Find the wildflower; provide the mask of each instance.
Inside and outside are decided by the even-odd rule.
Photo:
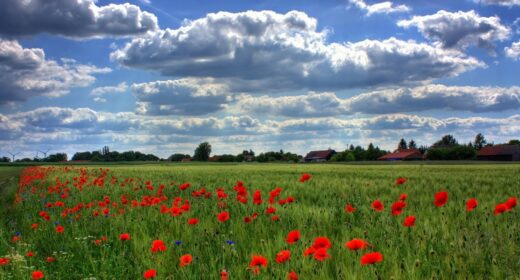
[[[159,251],[166,251],[167,249],[164,242],[161,240],[155,240],[152,242],[152,246],[151,249],[152,253],[155,253]]]
[[[415,224],[415,220],[416,220],[415,216],[409,216],[405,218],[403,224],[406,227],[413,227]]]
[[[260,255],[253,255],[250,263],[249,266],[252,270],[254,274],[259,274],[260,272],[260,268],[262,267],[267,268],[268,264],[268,260],[264,257]]]
[[[64,227],[60,225],[59,224],[56,228],[56,232],[61,234],[62,233],[64,232]]]
[[[373,209],[378,212],[379,212],[383,211],[384,207],[384,206],[381,201],[377,200],[375,200],[372,204]]]
[[[353,208],[351,204],[347,204],[345,208],[345,211],[349,213],[352,213],[356,211],[356,208]]]
[[[191,254],[184,254],[186,255],[181,256],[179,260],[180,262],[180,266],[183,267],[188,265],[191,264],[191,263],[193,259]]]
[[[403,177],[400,177],[396,179],[395,184],[397,185],[401,185],[405,183],[406,183],[407,179]]]
[[[361,263],[362,265],[373,264],[384,261],[383,260],[383,255],[379,252],[375,252],[371,253],[368,253],[362,256],[361,259]]]
[[[407,198],[407,194],[401,194],[399,198],[400,201],[405,201]]]
[[[291,254],[289,250],[283,250],[279,252],[278,252],[276,256],[276,262],[282,264],[280,263],[284,263],[290,259]]]
[[[498,215],[504,212],[508,211],[508,206],[505,204],[499,204],[497,205],[496,206],[494,211],[494,215]]]
[[[221,280],[228,280],[228,272],[226,270],[222,270],[224,271],[221,271],[220,276]]]
[[[156,277],[157,275],[157,271],[153,269],[151,269],[144,272],[144,279],[151,279]]]
[[[303,183],[311,179],[312,176],[311,175],[307,173],[303,173],[300,178],[299,181],[299,182]]]
[[[188,220],[188,224],[191,225],[195,225],[199,223],[199,220],[196,218],[192,218]]]
[[[46,262],[51,263],[56,261],[57,260],[53,257],[47,257],[46,260]]]
[[[330,258],[330,255],[328,253],[327,248],[323,247],[316,250],[314,254],[314,258],[319,261],[323,261],[328,258]]]
[[[300,239],[300,232],[298,230],[294,230],[290,232],[289,232],[287,236],[286,241],[289,244],[293,244]]]
[[[438,207],[440,207],[447,203],[448,199],[448,193],[443,191],[435,194],[434,199],[434,204]]]
[[[183,191],[190,187],[191,184],[189,183],[184,183],[180,185],[179,188],[182,192]]]
[[[391,207],[391,211],[393,216],[400,215],[402,213],[402,209],[406,206],[406,203],[402,201],[396,201]]]
[[[467,201],[466,206],[466,210],[469,212],[473,211],[475,207],[476,208],[478,204],[478,203],[476,199],[475,198],[471,198]]]
[[[222,212],[217,215],[217,219],[221,222],[224,222],[228,220],[229,218],[229,213],[225,211]]]
[[[331,248],[332,245],[328,238],[324,237],[317,237],[314,241],[314,243],[312,247],[317,250],[318,249],[323,248],[327,249]]]
[[[511,197],[504,203],[507,205],[508,209],[509,210],[517,206],[517,198],[515,197]]]
[[[42,271],[33,271],[32,274],[32,279],[35,280],[43,279],[44,277],[44,275]]]
[[[297,274],[293,271],[292,271],[288,273],[287,280],[298,280],[298,278]]]
[[[126,241],[131,239],[129,234],[128,233],[125,233],[121,234],[119,239],[122,241]]]
[[[3,257],[5,258],[0,258],[0,266],[5,266],[9,264],[10,263],[10,259],[8,258]]]
[[[345,246],[349,248],[350,250],[355,251],[353,250],[365,249],[368,243],[361,239],[353,239],[350,241],[346,242]]]

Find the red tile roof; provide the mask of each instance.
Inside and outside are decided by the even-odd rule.
[[[320,151],[312,151],[308,153],[305,157],[306,159],[317,158],[327,158],[332,155],[332,154],[336,152],[333,150],[324,150]]]
[[[413,149],[404,149],[400,150],[397,150],[392,153],[387,154],[377,159],[380,160],[400,160],[405,159],[410,157],[414,157],[419,158],[417,157],[422,157],[422,155],[419,150]]]
[[[485,156],[504,155],[512,155],[516,153],[520,153],[520,145],[497,145],[495,146],[488,146],[484,147],[478,152],[478,156]]]

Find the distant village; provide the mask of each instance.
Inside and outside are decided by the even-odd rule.
[[[63,153],[48,154],[44,151],[39,151],[44,157],[40,157],[37,151],[35,158],[26,158],[16,159],[16,154],[10,154],[12,157],[0,157],[0,162],[123,162],[139,161],[188,162],[278,162],[307,163],[330,162],[379,161],[412,161],[435,160],[471,160],[494,161],[520,161],[520,140],[516,139],[500,144],[488,143],[483,135],[479,133],[475,136],[475,140],[466,144],[461,144],[451,135],[446,135],[430,146],[418,146],[413,139],[407,142],[405,139],[401,139],[393,151],[385,151],[371,143],[366,147],[350,145],[345,151],[339,151],[329,148],[322,150],[310,151],[304,156],[281,150],[262,153],[257,155],[251,150],[245,150],[241,153],[236,155],[229,154],[211,155],[212,149],[211,144],[207,142],[200,143],[195,150],[193,155],[176,153],[164,159],[152,154],[146,154],[136,151],[127,151],[123,152],[111,151],[107,145],[99,151],[76,152],[69,161],[67,154]]]

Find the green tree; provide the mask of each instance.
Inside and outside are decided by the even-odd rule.
[[[397,149],[399,150],[403,150],[407,149],[407,144],[406,142],[402,137],[400,141],[398,144],[398,145]]]
[[[486,142],[485,138],[482,133],[478,133],[475,137],[473,144],[473,147],[477,150],[479,150],[483,148],[487,143],[487,140]]]
[[[210,144],[207,142],[202,142],[204,143],[200,143],[198,147],[195,149],[193,159],[196,161],[208,161],[209,158],[211,153],[212,148]]]
[[[511,145],[520,145],[520,140],[516,139],[513,139],[509,141],[508,144]]]
[[[444,135],[440,140],[434,143],[434,146],[439,147],[450,147],[458,145],[458,141],[452,135],[448,134],[449,135]]]
[[[411,149],[417,149],[417,145],[415,141],[412,139],[411,139],[408,144],[408,148]]]

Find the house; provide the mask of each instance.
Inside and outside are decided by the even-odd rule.
[[[501,161],[520,161],[520,145],[497,145],[493,146],[487,146],[482,148],[477,154],[477,160]]]
[[[304,161],[307,162],[322,162],[330,160],[333,155],[336,154],[336,151],[331,149],[327,149],[329,150],[313,151],[309,152],[304,158]]]
[[[413,160],[422,160],[423,156],[419,150],[415,149],[399,149],[392,152],[394,153],[389,153],[385,155],[378,158],[378,160],[386,161]]]

